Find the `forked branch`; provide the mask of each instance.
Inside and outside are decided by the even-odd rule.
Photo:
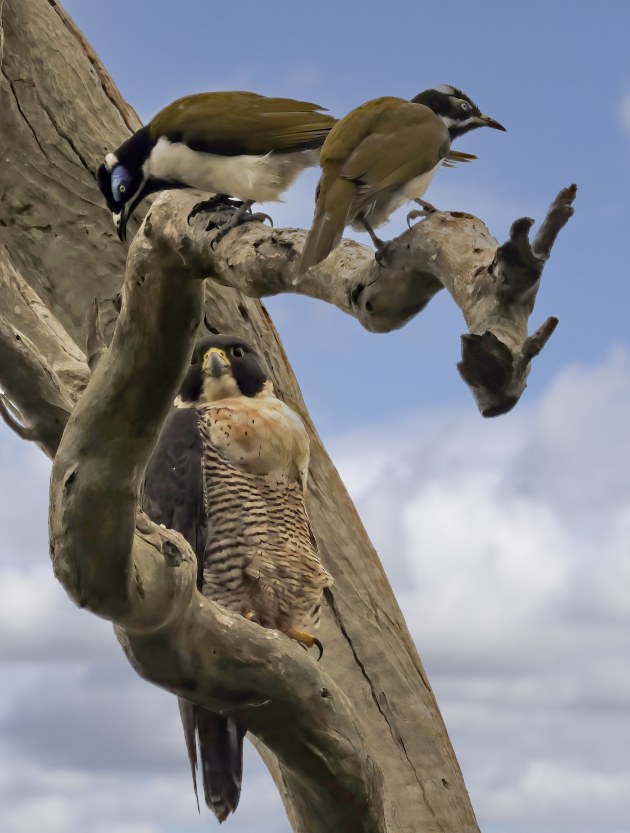
[[[184,266],[256,299],[281,293],[298,293],[331,303],[354,317],[370,332],[387,332],[401,327],[422,310],[439,290],[446,288],[462,312],[470,331],[462,337],[462,360],[457,367],[472,392],[483,416],[495,416],[511,409],[524,391],[532,357],[540,351],[558,323],[552,317],[530,337],[527,330],[544,266],[559,231],[572,215],[576,189],[573,184],[559,193],[551,207],[532,246],[527,235],[534,221],[525,217],[513,223],[508,242],[500,246],[480,220],[462,212],[434,212],[390,243],[377,263],[370,249],[346,239],[324,262],[297,277],[294,268],[306,234],[298,229],[271,229],[255,222],[231,231],[213,250],[213,233],[205,230],[207,217],[190,227],[185,219],[197,197],[176,192],[165,193],[153,206],[149,222],[161,227],[168,216],[169,235],[178,241],[177,249]]]

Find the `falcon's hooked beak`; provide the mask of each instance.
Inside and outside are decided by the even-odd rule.
[[[211,377],[216,378],[220,378],[231,366],[230,362],[225,352],[219,348],[213,347],[208,350],[204,356],[202,366],[205,371],[209,367]]]

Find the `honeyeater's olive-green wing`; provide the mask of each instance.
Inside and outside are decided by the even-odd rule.
[[[448,131],[443,122],[427,106],[395,99],[393,104],[386,102],[372,116],[369,112],[366,119],[371,122],[370,128],[351,153],[339,164],[337,175],[356,183],[363,198],[368,199],[379,192],[402,187],[414,179],[432,170],[442,161],[449,151],[450,141]]]
[[[284,98],[270,98],[250,92],[212,92],[187,96],[172,103],[157,114],[150,123],[149,130],[153,138],[164,136],[172,141],[183,141],[194,150],[230,156],[243,154],[262,155],[272,152],[295,152],[320,147],[336,120],[316,104]]]

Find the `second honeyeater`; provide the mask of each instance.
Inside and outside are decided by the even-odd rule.
[[[318,163],[319,149],[336,120],[316,104],[285,98],[272,98],[249,92],[207,92],[188,96],[171,103],[113,152],[108,153],[98,172],[98,183],[113,217],[119,238],[124,241],[128,220],[144,196],[166,189],[192,187],[226,197],[233,197],[244,202],[234,207],[229,227],[251,216],[250,209],[254,202],[277,201],[302,170]]]
[[[501,124],[480,111],[479,107],[462,91],[450,85],[441,85],[420,93],[410,101],[392,97],[377,98],[353,110],[333,127],[322,146],[320,158],[322,173],[317,189],[315,215],[298,267],[299,274],[321,261],[340,243],[345,226],[368,231],[378,250],[383,244],[372,230],[385,223],[396,209],[412,200],[420,200],[436,172],[446,159],[459,156],[450,151],[452,141],[473,129],[484,126],[505,131]]]

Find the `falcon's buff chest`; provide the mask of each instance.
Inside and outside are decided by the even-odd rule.
[[[203,432],[208,442],[239,468],[256,474],[280,476],[287,479],[305,482],[309,459],[309,442],[307,432],[298,416],[266,389],[255,397],[231,397],[206,405],[197,406]]]

